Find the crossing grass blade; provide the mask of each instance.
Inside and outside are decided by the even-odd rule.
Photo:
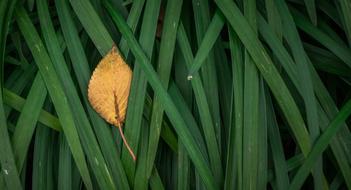
[[[272,101],[270,95],[267,95],[267,103],[268,101],[267,107],[268,133],[270,148],[272,152],[272,154],[274,165],[276,184],[277,189],[281,190],[288,189],[289,185],[289,181],[288,168],[285,157],[284,152],[282,141],[279,130],[278,125],[273,107]]]
[[[296,72],[294,67],[292,67],[293,61],[291,57],[288,53],[283,46],[281,42],[279,42],[278,38],[274,37],[272,30],[266,30],[263,20],[264,19],[260,19],[259,24],[260,22],[260,31],[262,35],[266,40],[268,44],[274,51],[274,53],[286,71],[292,81],[295,85],[299,92],[302,93],[302,90],[300,89],[300,85],[298,85],[297,78],[295,78],[293,72]],[[314,86],[314,90],[317,97],[321,104],[318,108],[319,117],[322,123],[328,122],[330,117],[332,117],[337,113],[337,109],[334,102],[325,88],[318,75],[311,65],[311,63],[308,63],[312,78]],[[342,173],[348,173],[349,168],[346,163],[348,158],[346,157],[347,153],[343,151],[341,146],[345,143],[345,139],[349,134],[349,133],[344,126],[343,131],[344,137],[340,138],[340,136],[337,141],[331,143],[331,145],[333,152],[336,157],[338,163],[341,167]],[[323,109],[324,109],[328,116],[319,113],[324,113]],[[321,129],[324,129],[323,125],[320,125]]]
[[[192,63],[189,69],[189,76],[190,76],[194,75],[192,74],[198,71],[208,55],[217,39],[224,25],[224,19],[222,14],[218,11],[216,11],[206,32],[199,47],[194,59],[194,63]]]
[[[304,47],[313,64],[317,71],[318,70],[333,74],[340,76],[349,76],[351,73],[351,69],[341,60],[334,54],[324,49],[308,43],[304,43]]]
[[[348,100],[346,104],[340,109],[340,111],[331,122],[328,127],[319,138],[316,142],[314,146],[306,159],[303,164],[295,175],[294,179],[293,179],[289,188],[290,189],[300,189],[303,183],[309,172],[315,164],[318,159],[318,158],[328,146],[331,140],[343,126],[342,123],[350,116],[351,112],[351,100]],[[345,182],[349,189],[351,186],[351,182],[345,178]],[[351,176],[351,173],[348,173],[347,176]]]
[[[324,33],[316,27],[307,22],[303,15],[296,10],[293,10],[292,13],[294,13],[294,18],[296,22],[296,25],[301,29],[326,47],[332,52],[340,58],[346,64],[350,67],[351,67],[351,49],[348,47],[342,44],[338,43],[335,40]]]
[[[291,49],[296,65],[296,69],[298,73],[299,77],[299,84],[304,83],[304,85],[300,85],[302,98],[303,98],[307,121],[307,124],[309,131],[312,144],[316,140],[320,133],[317,106],[317,102],[314,93],[311,73],[308,68],[308,63],[309,59],[304,49],[292,16],[290,12],[286,3],[282,1],[278,0],[276,3],[278,11],[282,17],[283,26],[282,26],[284,30],[283,35],[287,41]],[[314,184],[317,189],[323,188],[323,184],[322,180],[323,176],[322,159],[321,157],[316,166],[313,174],[314,180]],[[306,155],[306,152],[303,153]]]
[[[163,102],[164,108],[180,139],[185,144],[190,157],[193,161],[196,168],[203,179],[204,182],[209,189],[216,189],[217,184],[214,181],[212,175],[208,166],[206,162],[194,140],[190,132],[186,127],[187,126],[184,121],[174,103],[167,93],[162,84],[159,80],[155,72],[152,68],[149,60],[144,53],[126,24],[118,13],[115,12],[109,4],[104,5],[110,13],[122,35],[126,38],[131,49],[138,62],[137,62],[141,67],[156,94],[160,97],[160,101]]]
[[[162,29],[162,32],[159,55],[157,63],[157,72],[160,79],[166,89],[168,88],[172,66],[174,53],[176,42],[178,24],[180,17],[182,6],[182,0],[169,0],[167,4],[165,11],[164,21]],[[160,101],[158,96],[156,94],[153,99],[152,111],[150,123],[150,134],[148,140],[147,154],[146,169],[146,180],[150,176],[153,169],[154,162],[156,155],[159,142],[159,138],[162,126],[163,115],[164,109]]]
[[[0,90],[0,106],[1,104],[0,111],[0,131],[1,138],[0,147],[1,152],[0,156],[0,160],[2,172],[0,173],[0,177],[3,177],[4,181],[0,181],[1,182],[5,182],[0,184],[0,187],[6,187],[4,186],[10,187],[16,189],[22,189],[22,187],[16,166],[14,157],[13,152],[11,147],[10,138],[8,132],[6,120],[5,112],[2,105],[3,105],[2,90],[1,91],[2,87],[0,84],[1,89]]]
[[[26,99],[24,99],[13,92],[5,88],[3,92],[4,100],[4,104],[9,106],[13,109],[19,112],[21,112],[26,102]],[[52,129],[57,131],[61,131],[62,129],[59,121],[57,117],[46,111],[42,109],[41,108],[40,114],[38,118],[38,121],[46,126],[51,128]]]
[[[126,21],[128,25],[135,34],[141,15],[142,11],[144,6],[145,0],[134,0],[131,8],[127,19]],[[125,57],[128,58],[129,53],[129,49],[130,50],[126,41],[123,37],[119,43],[119,48]]]
[[[140,132],[142,124],[142,117],[146,94],[147,82],[145,74],[143,73],[139,64],[134,64],[132,84],[131,85],[130,96],[128,104],[126,120],[125,125],[125,134],[126,138],[131,139],[130,145],[135,152],[138,152],[138,148],[139,142]],[[140,31],[139,42],[145,53],[147,57],[151,59],[152,54],[154,47],[154,42],[156,31],[156,25],[160,7],[162,3],[158,0],[156,1],[150,1],[146,2],[144,13],[143,22]],[[122,161],[124,164],[126,169],[126,173],[130,183],[134,182],[135,165],[128,152],[125,146],[122,150]],[[105,1],[105,4],[110,2]],[[112,14],[113,20],[114,18]]]
[[[210,51],[204,64],[201,69],[201,78],[205,93],[204,95],[207,101],[208,106],[212,119],[213,123],[212,123],[215,133],[215,141],[207,141],[209,142],[217,142],[218,156],[221,157],[222,152],[221,151],[220,146],[222,139],[222,133],[221,129],[222,127],[222,123],[220,114],[219,99],[218,81],[216,64],[215,59],[215,51]],[[192,7],[194,19],[196,40],[195,44],[199,47],[201,43],[204,39],[206,31],[210,24],[211,20],[210,3],[205,0],[192,0]],[[217,167],[213,170],[217,183],[222,183],[223,179],[223,168],[222,163],[215,161]],[[203,126],[205,130],[210,130],[209,127]],[[205,110],[204,106],[203,108],[199,108],[199,111]],[[216,149],[211,149],[209,150],[217,151]],[[211,159],[214,161],[215,159]]]
[[[294,134],[299,145],[303,152],[308,153],[311,146],[308,133],[301,115],[289,91],[267,53],[264,49],[262,45],[258,40],[254,33],[247,22],[234,3],[226,0],[224,1],[216,1],[216,3],[219,7],[222,12],[228,20],[231,26],[235,31],[246,48],[250,54],[256,65],[272,92],[283,112]]]
[[[85,29],[85,30],[89,35],[92,41],[93,41],[101,55],[105,55],[111,49],[113,44],[114,44],[112,39],[106,28],[104,26],[101,20],[98,15],[89,1],[81,0],[70,0],[70,3],[74,11]]]
[[[215,124],[211,116],[209,103],[207,101],[206,93],[204,89],[205,88],[201,80],[199,73],[195,73],[191,80],[191,84],[194,92],[195,98],[197,104],[203,131],[208,152],[211,168],[214,175],[218,174],[219,176],[216,177],[217,183],[220,184],[222,173],[222,167],[220,161],[219,140],[216,139]],[[183,54],[185,62],[188,68],[193,62],[193,57],[189,41],[186,36],[184,27],[181,22],[178,28],[178,43]]]
[[[57,0],[53,1],[37,0],[0,0],[0,124],[0,149],[0,189],[150,189],[154,190],[173,189],[299,189],[303,188],[326,189],[350,189],[351,167],[350,125],[351,101],[350,23],[348,0],[335,1],[321,0],[246,0],[193,0],[189,1],[163,0]],[[138,159],[133,161],[124,146],[118,128],[111,126],[92,109],[87,97],[87,87],[93,70],[114,44],[134,74],[124,132]],[[12,165],[14,173],[9,173],[4,163]]]
[[[24,69],[18,69],[14,71],[8,79],[8,80],[5,81],[4,87],[9,89],[14,92],[18,94],[21,94],[26,86],[28,85],[28,83],[33,81],[35,74],[37,70],[36,66],[32,65],[29,65],[29,67]],[[6,113],[8,110],[5,109]]]
[[[81,94],[82,94],[84,103],[88,112],[94,130],[101,149],[101,151],[109,167],[113,177],[114,181],[119,182],[115,184],[122,189],[129,189],[129,187],[122,164],[119,158],[119,153],[115,145],[115,141],[108,126],[98,114],[91,108],[90,104],[87,99],[86,88],[87,90],[88,82],[90,77],[90,73],[89,64],[82,45],[79,38],[78,33],[73,22],[71,15],[69,12],[67,1],[58,1],[57,4],[58,14],[61,24],[68,51],[73,64],[72,66],[79,84]]]
[[[30,49],[38,67],[40,72],[42,73],[43,79],[54,104],[64,131],[71,149],[74,158],[82,176],[84,182],[88,189],[92,189],[92,185],[90,177],[81,144],[78,135],[71,111],[65,94],[63,88],[55,71],[48,55],[41,40],[29,18],[25,10],[21,6],[15,10],[16,19],[23,36]]]
[[[175,84],[171,82],[169,89],[170,96],[171,96],[176,105],[179,110],[182,110],[181,114],[185,121],[188,126],[193,126],[190,128],[191,132],[191,133],[199,147],[202,154],[205,158],[208,163],[208,155],[206,151],[206,145],[202,136],[202,134],[199,129],[199,127],[196,122],[194,117],[192,116],[191,111],[186,103],[186,101],[182,95],[178,88]]]
[[[177,86],[179,90],[179,92],[183,95],[184,99],[184,101],[187,105],[191,107],[192,103],[192,91],[190,81],[187,80],[187,68],[180,50],[178,49],[178,45],[177,45],[175,50],[174,61],[174,69],[175,71],[174,82]],[[190,181],[191,183],[190,177],[191,169],[190,160],[185,148],[181,141],[178,141],[178,157],[177,162],[178,166],[177,169],[177,189],[180,190],[185,189],[183,190],[188,190],[190,187]],[[172,98],[175,99],[177,98]]]
[[[0,3],[0,55],[0,100],[0,133],[1,137],[0,148],[1,151],[0,158],[1,169],[0,178],[4,180],[0,180],[0,187],[10,187],[16,189],[21,189],[22,187],[17,169],[15,164],[15,160],[11,145],[10,139],[7,128],[6,117],[3,100],[2,93],[3,95],[4,77],[4,61],[6,45],[7,36],[9,28],[9,25],[13,16],[14,7],[17,1],[7,1],[5,0]]]
[[[43,80],[40,74],[38,73],[34,81],[25,103],[21,111],[21,114],[18,119],[14,133],[12,137],[12,144],[14,153],[16,160],[17,170],[21,173],[27,154],[30,143],[36,127],[37,123],[41,110],[42,105],[43,105],[47,95],[47,91]]]
[[[77,129],[82,141],[82,144],[86,154],[91,167],[92,167],[98,184],[100,188],[116,189],[117,188],[112,176],[111,169],[107,169],[107,164],[103,157],[102,153],[97,141],[90,122],[86,113],[84,109],[83,104],[80,100],[77,90],[71,77],[69,72],[64,58],[61,52],[57,37],[49,15],[47,3],[45,1],[37,0],[37,7],[44,39],[48,50],[48,52],[60,80],[66,90],[67,98],[77,125]],[[82,93],[86,93],[85,89]],[[84,89],[88,88],[85,85]],[[86,97],[85,99],[87,103],[88,102]],[[118,180],[117,176],[115,179]]]

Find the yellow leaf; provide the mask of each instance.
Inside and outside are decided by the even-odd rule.
[[[108,54],[104,56],[95,69],[90,80],[88,88],[88,97],[89,101],[94,109],[109,123],[119,128],[122,138],[126,146],[135,161],[135,156],[133,152],[129,146],[123,134],[121,127],[124,122],[127,108],[130,88],[132,76],[132,71],[123,59],[115,46],[113,46],[111,50]]]

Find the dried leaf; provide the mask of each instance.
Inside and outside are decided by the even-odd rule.
[[[91,104],[94,109],[108,122],[113,125],[117,127],[121,126],[125,119],[126,111],[128,100],[132,75],[132,72],[119,53],[115,45],[110,52],[102,59],[95,69],[92,75],[88,88],[88,97]]]
[[[124,136],[121,128],[125,118],[127,107],[130,88],[132,76],[132,72],[119,53],[115,45],[111,50],[99,63],[95,69],[90,80],[88,88],[88,98],[92,106],[106,121],[115,126],[118,127],[122,138],[125,144],[133,159],[133,160],[137,160],[133,152]]]

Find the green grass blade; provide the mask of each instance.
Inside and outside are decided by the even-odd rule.
[[[184,119],[187,126],[192,126],[189,129],[196,142],[199,146],[202,154],[206,160],[207,161],[208,161],[208,157],[206,149],[206,145],[203,139],[202,134],[199,129],[196,122],[194,117],[192,115],[191,111],[187,105],[185,100],[184,98],[177,87],[174,83],[171,83],[169,89],[170,96],[171,96],[176,105],[179,110],[182,110],[181,114]]]
[[[1,173],[8,188],[18,189],[22,189],[20,181],[15,162],[14,156],[12,150],[9,136],[7,126],[5,114],[3,105],[2,90],[2,86],[0,85],[0,117],[0,136],[0,158],[1,168],[2,172]],[[0,184],[1,187],[5,184]]]
[[[146,174],[147,172],[147,154],[148,148],[147,150],[148,142],[149,132],[145,122],[145,119],[142,123],[140,142],[140,146],[138,154],[138,159],[136,162],[137,167],[136,168],[134,182],[134,189],[142,190],[146,190],[148,186],[148,178]]]
[[[57,158],[55,157],[54,159],[54,154],[55,150],[54,147],[56,146],[55,137],[54,131],[50,130],[50,132],[51,132],[49,136],[50,142],[48,147],[47,156],[47,168],[46,166],[47,178],[46,182],[47,186],[47,189],[54,189],[54,185],[56,185],[54,181],[54,174],[56,167],[56,160],[53,160]],[[49,129],[48,127],[47,129]]]
[[[174,64],[174,81],[179,89],[179,90],[184,97],[186,104],[190,107],[192,107],[193,103],[193,93],[191,85],[191,81],[187,80],[187,75],[188,75],[187,71],[187,66],[185,62],[184,57],[181,51],[180,50],[179,46],[177,43],[175,50],[174,61],[173,66]],[[184,8],[184,3],[183,6]]]
[[[88,189],[92,189],[92,185],[81,145],[71,112],[67,99],[54,68],[41,40],[29,18],[26,12],[23,8],[17,8],[15,12],[17,22],[27,44],[31,44],[29,46],[38,67],[43,77],[43,79],[54,104],[67,139],[69,144],[72,151],[73,156],[79,169],[83,179]]]
[[[8,133],[6,120],[6,116],[4,108],[3,96],[4,72],[4,62],[6,43],[9,26],[11,20],[14,7],[17,1],[10,1],[3,0],[5,1],[0,2],[0,133],[1,137],[0,148],[1,151],[0,156],[1,169],[0,178],[4,180],[0,180],[0,187],[4,187],[7,186],[7,188],[22,189],[20,181],[18,172],[16,168],[15,160],[14,155],[11,148],[10,138]]]
[[[349,131],[345,130],[345,124],[342,124],[343,126],[336,135],[330,142],[330,146],[333,154],[334,154],[335,158],[335,166],[338,165],[339,170],[342,175],[343,175],[344,179],[346,179],[350,178],[351,169],[350,165],[349,156],[347,151],[345,151],[345,145],[347,142],[347,137],[349,137]],[[321,107],[320,110],[320,116],[322,125],[320,126],[323,131],[325,131],[331,122],[333,118],[328,118],[327,114]]]
[[[158,173],[155,167],[153,171],[153,172],[150,178],[150,186],[152,190],[164,190],[164,188],[162,182]]]
[[[212,171],[216,177],[217,183],[220,184],[222,179],[222,168],[220,160],[219,142],[216,138],[215,128],[215,124],[211,116],[210,107],[205,94],[205,90],[200,77],[199,73],[195,73],[191,81],[199,113],[206,144],[209,157],[210,161],[210,164]],[[185,30],[182,24],[178,28],[178,43],[183,54],[185,62],[188,68],[192,64],[194,59],[192,54],[190,45],[185,33]]]
[[[235,4],[229,1],[225,0],[226,1],[216,1],[216,3],[219,7],[228,20],[231,26],[236,32],[246,48],[249,52],[257,67],[260,71],[263,77],[272,91],[288,122],[296,138],[299,145],[303,151],[307,154],[311,146],[308,133],[301,115],[288,89],[285,84],[264,48],[255,35],[254,31],[250,27],[246,20],[244,18]]]
[[[170,78],[171,71],[174,52],[175,48],[178,24],[181,12],[182,4],[182,0],[170,0],[167,4],[166,11],[163,24],[159,55],[157,63],[157,72],[160,80],[167,90]],[[150,123],[150,133],[147,150],[147,159],[146,166],[147,164],[146,172],[147,178],[150,177],[153,168],[154,162],[156,156],[162,124],[164,108],[159,100],[159,97],[156,95],[153,100],[152,111]]]
[[[72,162],[71,153],[69,149],[69,147],[66,141],[65,137],[62,132],[59,136],[59,147],[60,145],[59,151],[59,155],[58,174],[57,189],[60,190],[72,190],[73,187],[72,182]]]
[[[274,51],[274,53],[284,68],[299,92],[302,93],[302,90],[298,82],[297,78],[295,78],[293,72],[296,72],[293,66],[293,61],[281,42],[279,42],[278,38],[273,36],[273,32],[268,29],[264,23],[263,19],[259,19],[260,32],[268,44]],[[310,63],[308,63],[312,78],[314,86],[314,90],[323,108],[319,108],[319,113],[323,109],[325,110],[328,116],[324,116],[320,114],[319,118],[321,119],[321,125],[329,120],[328,117],[330,118],[334,116],[338,111],[332,99],[329,95],[318,75],[316,71],[312,68]],[[346,158],[347,153],[343,151],[341,146],[345,147],[345,139],[347,139],[349,135],[349,131],[345,131],[346,127],[344,127],[342,133],[344,136],[340,138],[335,142],[332,142],[331,146],[334,154],[343,173],[347,173],[348,167],[344,165],[347,160],[347,156]],[[319,126],[323,129],[323,125]]]
[[[331,183],[330,186],[330,190],[335,190],[340,189],[341,184],[342,186],[343,180],[343,179],[340,173],[338,173],[334,178]]]
[[[243,120],[243,169],[243,189],[261,189],[261,187],[258,187],[258,175],[259,177],[258,168],[259,155],[258,138],[259,128],[263,127],[262,122],[260,125],[259,103],[260,105],[259,95],[260,91],[259,86],[259,75],[256,67],[248,51],[246,49],[244,60],[244,93],[243,91],[244,100],[243,107],[244,105]],[[244,9],[244,15],[251,27],[257,35],[256,13],[256,0],[250,0],[248,1],[243,1]]]
[[[20,66],[21,64],[21,62],[13,57],[9,56],[6,56],[4,62],[5,63],[14,64],[12,65]]]
[[[351,100],[348,100],[346,104],[340,109],[340,111],[331,122],[328,127],[318,139],[315,144],[311,151],[306,159],[303,164],[295,175],[294,179],[293,179],[289,189],[300,189],[301,186],[304,181],[307,177],[309,172],[315,164],[318,159],[320,156],[328,146],[331,140],[343,126],[342,123],[344,123],[346,119],[350,116],[351,112]],[[351,183],[350,178],[346,178],[345,181],[349,189],[350,187],[351,189]],[[348,173],[348,176],[351,177],[351,173]]]
[[[127,112],[125,127],[125,135],[127,139],[130,139],[129,142],[133,150],[137,153],[139,141],[143,111],[144,106],[145,102],[147,83],[147,76],[143,73],[140,64],[134,64],[133,75],[128,105]],[[143,20],[140,32],[139,41],[140,45],[143,49],[147,57],[151,59],[152,54],[154,46],[154,42],[157,28],[157,20],[161,4],[160,0],[155,1],[150,1],[146,2]],[[135,164],[131,158],[125,146],[122,150],[122,161],[125,166],[128,179],[134,183],[134,176]]]
[[[260,123],[258,131],[258,170],[257,185],[259,189],[265,189],[268,183],[267,181],[268,177],[268,163],[269,159],[268,154],[268,130],[267,132],[268,124],[268,117],[267,112],[268,108],[267,99],[266,95],[268,92],[266,85],[263,81],[261,76],[260,80],[260,84],[259,89],[260,93],[259,100],[259,113],[260,111],[259,119],[259,123]]]
[[[304,0],[304,4],[305,3],[308,14],[311,21],[314,25],[317,25],[317,13],[315,0]]]
[[[284,152],[282,141],[282,140],[278,126],[272,102],[271,97],[267,95],[267,101],[268,103],[267,108],[268,130],[268,135],[270,143],[270,148],[272,152],[274,167],[276,185],[278,190],[283,190],[288,189],[289,185],[289,179],[288,170],[285,157]]]
[[[163,139],[172,150],[172,151],[177,152],[178,147],[177,143],[177,138],[175,134],[171,128],[169,123],[167,120],[163,120],[161,131],[161,134],[160,134]],[[150,114],[152,110],[150,110],[151,108],[152,102],[151,97],[147,96],[146,99],[144,111],[143,115],[145,120],[148,122],[150,121]]]
[[[126,21],[129,27],[130,27],[134,34],[137,28],[140,18],[144,4],[145,0],[134,0],[131,8],[127,19]],[[125,57],[128,58],[129,52],[129,48],[127,42],[124,38],[122,38],[119,44],[119,48]]]
[[[44,83],[40,74],[38,73],[34,81],[30,91],[27,97],[27,99],[21,111],[21,115],[20,115],[16,125],[16,128],[12,137],[12,144],[13,150],[15,157],[18,170],[20,172],[22,171],[23,165],[27,156],[27,152],[38,120],[41,110],[41,108],[44,103],[45,99],[47,95],[47,91]]]
[[[329,51],[319,47],[306,43],[304,43],[304,47],[313,64],[313,66],[317,69],[315,70],[320,70],[329,73],[340,76],[344,76],[346,77],[351,75],[351,68],[349,67],[341,60],[334,54]]]
[[[16,0],[11,1],[3,0],[0,4],[0,51],[0,85],[3,86],[4,80],[4,62],[6,46],[7,37],[9,30],[10,23],[13,16],[14,9],[17,2]]]
[[[188,153],[194,164],[196,168],[199,172],[205,183],[209,189],[216,189],[216,184],[213,179],[212,175],[200,150],[198,146],[192,136],[190,132],[186,127],[187,126],[184,121],[174,103],[170,97],[167,93],[162,84],[159,80],[156,73],[150,65],[150,61],[144,53],[126,24],[118,13],[114,12],[112,8],[109,4],[106,4],[106,8],[110,13],[116,24],[122,34],[126,38],[131,49],[133,53],[142,69],[155,92],[160,97],[160,101],[164,104],[165,111],[174,127],[180,139],[186,146]]]
[[[0,52],[0,87],[6,87],[6,83],[4,86],[4,65],[5,67],[4,60],[6,55],[5,51],[7,47],[6,46],[7,38],[11,21],[12,21],[13,13],[15,6],[17,2],[16,0],[12,1],[9,1],[5,0],[0,3]],[[6,119],[8,115],[10,110],[6,106],[5,108],[5,117]]]
[[[39,125],[36,130],[33,158],[32,189],[44,190],[47,189],[47,183],[48,177],[49,177],[47,173],[48,155],[49,147],[51,139],[50,137],[51,133],[50,129],[44,127],[39,124]]]
[[[215,136],[217,141],[218,156],[221,157],[221,151],[220,146],[222,141],[221,132],[222,124],[220,115],[219,98],[218,81],[216,64],[214,51],[210,51],[204,65],[202,66],[201,71],[201,78],[205,93],[203,102],[199,104],[206,104],[205,100],[207,100],[208,107],[211,115],[212,116],[213,126],[215,132]],[[210,12],[210,6],[208,0],[192,0],[192,5],[194,17],[195,32],[196,36],[196,42],[193,42],[199,47],[201,43],[204,39],[206,31],[209,26],[211,21]],[[214,168],[214,175],[218,183],[222,183],[223,179],[223,171],[221,162],[216,162],[217,168]],[[208,155],[216,154],[217,149],[208,149],[213,152]],[[206,109],[207,108],[203,107],[198,110],[206,112]],[[207,126],[202,127],[206,130],[210,130]],[[198,97],[196,101],[201,101]],[[213,162],[217,159],[212,159]],[[207,141],[210,142],[216,142],[214,141]]]
[[[229,130],[228,141],[227,163],[226,168],[224,187],[228,190],[237,188],[242,190],[243,180],[243,160],[242,153],[243,145],[242,147],[243,139],[243,114],[244,110],[243,106],[244,80],[243,74],[244,69],[243,52],[241,47],[242,45],[239,40],[237,36],[231,28],[228,29],[229,35],[229,41],[231,60],[232,61],[233,89],[232,124]],[[236,178],[236,181],[231,179]]]
[[[341,0],[338,2],[334,2],[336,3],[340,3],[341,13],[338,14],[341,16],[342,16],[343,24],[344,28],[349,44],[350,47],[351,45],[351,5],[349,1],[345,0]]]
[[[190,65],[189,72],[189,77],[199,70],[215,43],[224,25],[224,19],[220,12],[216,11],[206,32],[199,47],[194,59],[194,63]]]
[[[129,189],[129,186],[127,180],[121,161],[118,157],[119,154],[115,145],[115,141],[111,134],[110,128],[96,112],[92,109],[88,100],[86,91],[90,77],[90,73],[89,64],[82,45],[79,38],[77,29],[76,29],[69,11],[66,1],[57,1],[58,14],[61,24],[68,51],[73,64],[72,66],[79,84],[80,90],[83,96],[83,99],[89,114],[91,122],[100,145],[101,151],[105,158],[109,168],[113,168],[111,172],[118,188],[125,189]]]
[[[114,182],[111,172],[107,167],[106,161],[104,159],[100,148],[87,115],[84,109],[73,81],[68,70],[65,60],[61,52],[57,37],[56,36],[54,28],[51,21],[47,4],[45,1],[37,0],[37,7],[41,26],[46,45],[53,64],[60,80],[66,90],[66,93],[69,104],[71,107],[73,115],[76,120],[78,132],[82,140],[82,144],[85,151],[87,155],[87,158],[93,170],[95,177],[100,188],[105,189],[115,189],[116,185]],[[82,92],[86,93],[86,90]]]
[[[191,188],[189,186],[190,182],[190,164],[188,156],[185,149],[184,145],[179,142],[178,147],[179,147],[178,152],[178,160],[177,170],[177,189],[180,190],[187,190]]]
[[[4,89],[3,93],[4,99],[4,103],[17,111],[21,112],[23,108],[26,101],[26,99],[24,99],[13,92],[8,90],[9,89]],[[44,110],[41,110],[40,113],[38,120],[41,123],[48,127],[52,128],[53,130],[60,131],[62,130],[62,128],[59,121],[57,117],[48,112]]]
[[[36,70],[37,72],[37,67],[36,67],[33,62],[33,65],[31,65],[27,68],[23,70],[21,69],[16,69],[11,76],[5,82],[5,87],[18,94],[21,94],[26,86],[28,85],[28,83],[33,81],[35,76]]]
[[[232,101],[233,88],[231,68],[230,62],[227,58],[227,53],[225,49],[225,42],[224,37],[219,37],[214,45],[215,61],[217,69],[218,84],[220,109],[220,113],[222,120],[223,124],[222,133],[224,134],[221,143],[221,147],[223,159],[227,153],[225,148],[227,144],[227,140],[229,132],[230,127],[232,123],[232,107],[233,99]]]
[[[12,41],[14,44],[16,48],[20,58],[22,68],[24,68],[28,67],[28,63],[29,64],[27,60],[24,55],[21,45],[21,41],[20,34],[18,33],[13,33],[15,34],[11,34],[11,37]]]
[[[316,98],[314,93],[312,79],[311,74],[308,68],[308,63],[309,59],[305,52],[295,24],[292,15],[289,10],[287,5],[284,1],[276,0],[277,9],[282,17],[283,28],[284,30],[283,34],[289,45],[291,49],[296,65],[296,69],[298,73],[298,77],[301,90],[301,94],[303,99],[306,112],[307,122],[311,140],[312,144],[316,140],[320,133],[319,130],[319,124],[317,106]],[[313,175],[315,188],[319,189],[323,188],[322,176],[324,175],[322,165],[322,159],[321,157],[316,166]],[[305,157],[307,152],[304,152]]]
[[[282,23],[281,19],[279,15],[279,13],[276,6],[274,2],[274,0],[265,0],[266,8],[267,19],[270,26],[272,27],[275,34],[281,41],[282,38]]]
[[[314,26],[307,22],[304,18],[302,14],[295,10],[291,12],[294,13],[294,18],[297,26],[301,29],[326,47],[332,52],[336,55],[342,60],[344,61],[344,63],[351,67],[351,50],[347,47],[342,44],[337,43],[337,42]]]
[[[92,40],[97,48],[101,55],[104,55],[111,50],[113,44],[114,44],[112,39],[106,28],[104,26],[98,15],[89,1],[81,0],[70,0],[70,3],[80,21]]]

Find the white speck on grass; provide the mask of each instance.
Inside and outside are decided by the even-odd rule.
[[[6,175],[8,175],[8,173],[9,175],[8,170],[4,169],[5,176]]]
[[[95,156],[94,160],[97,166],[98,164],[99,166],[99,163],[96,157]]]
[[[188,75],[187,78],[187,80],[190,80],[194,77],[192,75]]]
[[[173,27],[176,28],[176,22],[173,22]]]

